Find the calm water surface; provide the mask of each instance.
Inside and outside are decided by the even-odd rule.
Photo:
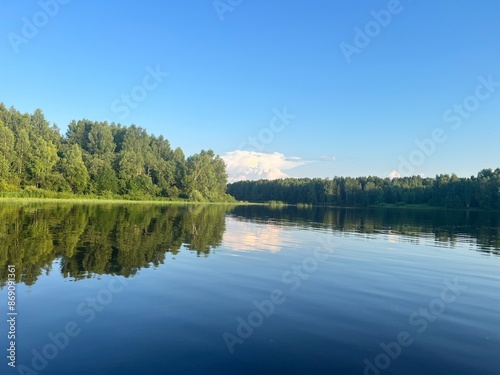
[[[0,311],[7,318],[7,265],[15,264],[17,281],[16,369],[9,368],[6,356],[0,364],[2,374],[284,374],[454,374],[500,374],[500,215],[482,212],[387,209],[358,210],[286,208],[278,211],[263,207],[105,205],[1,204],[0,209]],[[8,323],[2,318],[0,344],[6,353]]]

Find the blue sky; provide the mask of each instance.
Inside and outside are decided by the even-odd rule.
[[[272,0],[238,0],[127,1],[61,0],[54,5],[55,0],[3,0],[0,5],[0,50],[3,68],[0,72],[0,101],[23,112],[41,108],[49,121],[54,122],[64,131],[72,119],[104,120],[138,125],[157,135],[164,134],[174,147],[180,146],[188,155],[208,148],[225,157],[234,178],[278,177],[283,176],[314,177],[375,175],[383,177],[390,175],[453,173],[467,177],[486,167],[500,167],[498,144],[500,136],[500,37],[500,2],[494,0],[392,1]],[[440,137],[419,150],[415,142],[431,138],[437,128]],[[289,113],[284,122],[275,118],[277,113]],[[257,147],[248,144],[249,136],[257,139]],[[357,51],[346,57],[346,48]],[[455,104],[466,106],[459,113]]]

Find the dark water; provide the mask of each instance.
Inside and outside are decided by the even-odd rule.
[[[103,205],[20,205],[4,204],[0,206],[0,311],[5,319],[0,326],[2,350],[8,349],[7,297],[7,265],[15,265],[17,282],[16,369],[9,367],[5,355],[0,364],[1,374],[355,374],[500,374],[500,218],[498,213],[391,209],[363,210],[314,209],[286,208],[278,211],[262,207]]]

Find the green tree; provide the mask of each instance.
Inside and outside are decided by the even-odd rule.
[[[206,151],[202,150],[199,154],[195,154],[187,159],[186,167],[186,174],[184,180],[184,185],[188,195],[199,200],[199,193],[205,199],[213,201],[224,198],[226,189],[228,175],[227,175],[224,161],[211,150]]]
[[[89,131],[87,136],[88,140],[87,144],[89,153],[96,156],[100,159],[105,160],[111,162],[113,158],[113,154],[116,148],[110,126],[106,123],[97,123],[92,124]]]
[[[15,141],[13,132],[0,120],[0,180],[7,184],[12,182],[12,171],[14,164],[15,155],[14,150]]]
[[[31,147],[30,151],[28,154],[28,162],[27,167],[30,177],[31,182],[38,188],[50,188],[48,183],[50,180],[50,176],[53,172],[53,170],[58,160],[57,150],[53,143],[49,141],[45,141],[42,137],[33,136],[30,141]]]
[[[64,151],[60,162],[61,164],[61,172],[74,193],[81,194],[85,191],[89,183],[89,175],[86,167],[83,161],[82,152],[80,148],[77,144],[70,145]]]

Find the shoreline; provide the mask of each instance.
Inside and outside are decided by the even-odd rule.
[[[289,204],[283,203],[279,204],[275,204],[268,202],[250,202],[246,201],[224,202],[206,202],[182,200],[141,199],[113,198],[82,197],[66,198],[18,197],[0,197],[0,204],[5,203],[62,203],[85,204],[134,204],[163,205],[216,205],[239,206],[264,206],[276,209],[280,209],[288,207],[295,207],[301,209],[323,208],[356,210],[357,209],[387,209],[428,210],[451,211],[478,212],[500,212],[500,210],[479,208],[480,207],[462,208],[455,208],[439,206],[432,206],[421,204],[411,204],[405,205],[391,204],[387,204],[364,206],[337,206],[323,205],[301,204]]]
[[[244,202],[207,202],[185,201],[163,200],[151,200],[123,199],[101,198],[103,199],[95,198],[84,198],[80,197],[76,198],[37,198],[15,197],[0,197],[0,204],[3,203],[63,203],[86,204],[144,204],[167,205],[229,205],[233,206],[238,205],[259,205],[258,203]]]

